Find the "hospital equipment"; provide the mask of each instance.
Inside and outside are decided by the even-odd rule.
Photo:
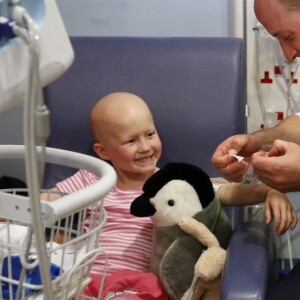
[[[42,88],[60,76],[69,66],[73,59],[73,52],[54,0],[0,1],[0,31],[1,35],[0,54],[0,112],[4,112],[18,101],[24,100],[24,146],[0,145],[0,159],[24,159],[26,168],[27,196],[20,196],[16,189],[0,191],[0,216],[5,219],[1,227],[0,240],[0,298],[7,299],[70,299],[79,295],[89,283],[89,273],[93,262],[99,254],[104,255],[98,242],[98,237],[106,216],[101,200],[115,184],[116,176],[113,167],[98,159],[73,152],[44,147],[50,134],[49,111],[44,101]],[[81,168],[89,170],[102,178],[96,184],[77,193],[66,195],[55,201],[40,200],[45,163],[57,164],[75,168]],[[63,240],[57,243],[58,236],[63,236]],[[89,214],[90,223],[84,222]],[[49,196],[51,191],[45,191]],[[78,219],[75,225],[75,215]]]
[[[19,19],[23,18],[22,14],[26,15],[28,11],[27,19],[32,19],[32,27],[35,27],[38,35],[40,52],[39,65],[41,84],[43,87],[56,79],[65,72],[73,61],[74,54],[61,18],[55,1],[43,0],[5,0],[0,1],[0,17],[9,19],[13,22],[12,18]],[[0,74],[0,111],[5,110],[24,98],[24,92],[28,78],[28,71],[30,56],[27,45],[18,38],[11,38],[9,39],[0,34],[0,63],[1,67]],[[13,10],[12,7],[17,6],[19,2],[22,5],[19,9]],[[4,25],[0,23],[0,28],[4,28]],[[21,7],[25,7],[24,11]]]
[[[299,111],[300,107],[299,68],[299,58],[289,63],[285,58],[278,41],[268,33],[264,27],[257,20],[253,10],[254,0],[228,0],[228,12],[229,36],[234,37],[239,37],[245,40],[247,51],[247,55],[246,59],[247,63],[247,132],[253,132],[263,128],[275,126],[282,119]]]
[[[102,206],[102,199],[114,184],[115,177],[111,167],[98,159],[69,151],[51,148],[46,148],[46,159],[48,163],[86,169],[102,177],[96,184],[73,194],[66,195],[55,201],[50,202],[46,199],[40,203],[41,211],[40,215],[35,214],[32,209],[32,198],[17,195],[18,190],[1,190],[0,197],[1,217],[6,219],[0,228],[0,279],[1,283],[0,290],[0,298],[7,299],[71,299],[82,292],[89,282],[89,272],[94,261],[99,254],[105,256],[98,242],[98,237],[106,218],[106,213]],[[24,146],[9,146],[1,145],[0,150],[0,159],[24,159]],[[45,282],[41,268],[36,269],[41,266],[42,258],[46,264],[46,278],[49,282],[49,291],[46,290]],[[40,228],[35,227],[34,219],[41,217],[42,223]],[[17,243],[14,237],[21,230],[23,240]],[[91,215],[89,225],[85,222],[87,215]],[[41,257],[38,251],[40,246],[44,255]],[[19,257],[20,263],[16,265],[15,256]],[[39,233],[44,236],[47,231],[47,236],[41,240]],[[44,191],[50,197],[51,191]],[[57,242],[61,236],[63,241]],[[55,266],[55,274],[52,273]],[[105,268],[102,272],[105,276]]]

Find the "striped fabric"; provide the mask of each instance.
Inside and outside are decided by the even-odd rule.
[[[107,212],[107,220],[102,229],[99,239],[103,249],[106,253],[108,258],[108,265],[107,274],[110,275],[118,270],[129,269],[140,271],[148,271],[151,248],[152,236],[152,222],[150,218],[143,218],[135,217],[130,214],[130,203],[143,192],[141,188],[133,190],[121,190],[115,187],[104,199],[104,207]],[[71,193],[93,184],[99,179],[96,175],[84,170],[79,170],[77,173],[63,181],[57,183],[55,187],[62,192]],[[95,263],[92,271],[101,273],[105,262],[103,257],[100,255]]]

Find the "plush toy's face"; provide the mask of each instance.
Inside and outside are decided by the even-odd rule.
[[[156,211],[154,215],[151,217],[155,225],[159,227],[171,226],[176,224],[180,221],[182,217],[191,217],[198,212],[202,210],[202,207],[197,194],[195,190],[192,185],[185,181],[181,180],[172,180],[162,187],[153,198],[150,198],[150,202],[154,207]]]

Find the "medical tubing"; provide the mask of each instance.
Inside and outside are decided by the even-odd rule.
[[[255,79],[257,90],[258,95],[258,99],[262,115],[263,121],[264,124],[265,122],[265,109],[262,97],[262,90],[259,77],[260,70],[259,57],[259,50],[260,52],[259,45],[259,40],[258,35],[259,31],[259,27],[257,24],[253,29],[255,33],[255,54],[256,52],[255,59],[256,70],[255,75]]]
[[[187,300],[191,300],[193,299],[193,295],[195,291],[199,281],[199,279],[195,274],[192,281],[192,283],[188,292],[187,299]]]
[[[277,61],[286,86],[285,98],[286,98],[288,105],[286,113],[287,116],[288,114],[289,107],[291,104],[294,113],[298,112],[299,111],[299,107],[295,100],[294,99],[291,88],[292,88],[293,80],[298,69],[299,65],[299,63],[297,63],[297,65],[293,75],[292,75],[290,79],[288,77],[287,79],[286,73],[283,66],[284,66],[284,63],[280,50],[278,43],[277,46],[275,50],[275,56]],[[290,68],[291,63],[289,63],[289,66]],[[289,68],[289,72],[291,69]]]
[[[10,20],[6,27],[8,26],[12,28],[12,33],[20,37],[27,44],[29,48],[32,53],[37,52],[37,55],[39,55],[39,40],[38,29],[36,25],[28,14],[27,15],[26,9],[18,5],[19,0],[15,1],[11,1],[11,15],[14,20]],[[35,87],[36,93],[36,99],[37,99],[35,112],[36,124],[35,128],[36,132],[36,137],[40,139],[42,145],[45,143],[50,135],[50,122],[49,111],[45,103],[42,91],[42,87],[40,78],[39,74],[38,61],[37,59],[37,66],[34,66],[31,68],[36,69],[37,67],[37,72],[33,72],[35,84],[32,85]],[[23,28],[16,24],[20,24],[26,26],[29,30],[29,32]],[[43,169],[42,168],[40,174],[44,174]]]
[[[292,95],[292,87],[293,81],[298,70],[299,66],[299,61],[297,61],[297,64],[295,69],[293,73],[291,72],[290,86],[289,91],[289,95],[287,96],[291,95],[291,99],[290,100],[292,101],[295,108],[294,107],[294,112],[296,113],[300,111],[300,106],[297,102],[293,96],[292,98],[293,93]]]
[[[287,102],[287,106],[285,114],[287,117],[291,108],[294,113],[300,111],[300,105],[296,101],[292,92],[292,88],[293,80],[298,70],[299,62],[297,64],[294,72],[291,76],[291,78],[288,78],[284,69],[284,63],[283,58],[280,52],[279,44],[276,42],[274,51],[275,55],[275,59],[279,66],[283,79],[286,90],[277,82],[278,87],[284,96]],[[263,117],[263,121],[265,124],[265,116],[266,110],[264,104],[262,95],[262,91],[259,77],[260,71],[259,56],[260,50],[259,41],[259,37],[258,33],[260,30],[260,26],[258,23],[253,29],[255,32],[255,47],[256,57],[255,55],[256,61],[256,79],[258,98],[259,103],[261,111]],[[289,67],[292,65],[289,63]]]
[[[15,35],[19,36],[26,44],[29,44],[30,42],[30,38],[28,32],[23,28],[17,25],[14,25],[13,27],[13,31]]]
[[[21,299],[22,287],[23,284],[22,284],[26,278],[26,269],[28,269],[33,268],[38,265],[38,260],[35,260],[36,263],[32,264],[27,264],[26,257],[28,257],[28,253],[29,254],[33,231],[31,226],[28,226],[28,229],[26,237],[23,242],[20,246],[20,252],[19,250],[20,255],[20,259],[22,266],[22,268],[19,281],[20,283],[18,286],[16,293],[15,299]],[[22,250],[24,246],[25,251],[22,251]],[[31,237],[29,238],[28,239],[28,234]]]
[[[31,226],[28,226],[28,230],[26,236],[20,245],[20,252],[19,250],[20,256],[20,260],[22,264],[22,266],[26,268],[27,269],[32,269],[36,267],[39,263],[38,259],[34,260],[32,263],[28,263],[27,260],[31,245],[33,236],[33,231]],[[24,250],[25,248],[25,252]]]
[[[284,84],[286,88],[286,92],[285,89],[277,81],[277,85],[284,97],[287,102],[287,106],[285,114],[287,116],[289,113],[290,109],[295,110],[295,109],[293,106],[291,109],[291,101],[289,101],[288,93],[289,87],[289,82],[286,76],[284,69],[284,62],[280,53],[279,45],[277,44],[275,44],[274,50],[275,60],[278,64],[279,68],[283,78]]]
[[[99,256],[101,252],[104,256],[104,260],[105,262],[103,272],[99,275],[101,275],[101,281],[100,288],[98,294],[97,300],[100,300],[100,298],[102,294],[104,288],[104,284],[108,268],[108,257],[105,251],[102,251],[98,254]]]
[[[40,52],[39,41],[38,28],[29,15],[25,13],[24,19],[30,30],[29,32],[32,34],[32,40],[34,41],[31,48],[33,59],[32,63],[33,79],[33,83],[32,85],[33,89],[35,98],[34,115],[35,120],[34,131],[35,137],[39,139],[41,146],[45,147],[45,144],[50,134],[50,124],[49,111],[44,101],[39,71],[39,60]],[[45,156],[43,150],[42,154],[42,158],[39,163],[38,170],[39,185],[41,185],[43,181],[45,165]]]
[[[23,10],[22,19],[26,24],[29,34],[29,38],[30,42],[27,44],[31,58],[31,62],[29,70],[29,76],[28,85],[24,102],[24,133],[25,155],[26,177],[29,190],[29,194],[32,213],[32,223],[36,239],[36,245],[44,294],[46,299],[55,299],[52,288],[51,281],[49,274],[50,270],[50,263],[47,255],[46,242],[43,230],[39,230],[44,227],[43,225],[41,208],[39,196],[40,186],[39,181],[35,137],[35,118],[34,114],[36,105],[35,98],[37,95],[36,91],[38,83],[39,65],[39,39],[35,24],[29,15]]]
[[[291,232],[287,231],[287,242],[288,248],[289,258],[290,270],[292,270],[294,266],[293,263],[293,256],[292,252],[291,239],[290,233]]]

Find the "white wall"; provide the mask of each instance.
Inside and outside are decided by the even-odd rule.
[[[57,4],[59,7],[67,29],[68,33],[73,36],[227,36],[227,0],[212,0],[208,1],[200,0],[101,0],[58,0]]]

